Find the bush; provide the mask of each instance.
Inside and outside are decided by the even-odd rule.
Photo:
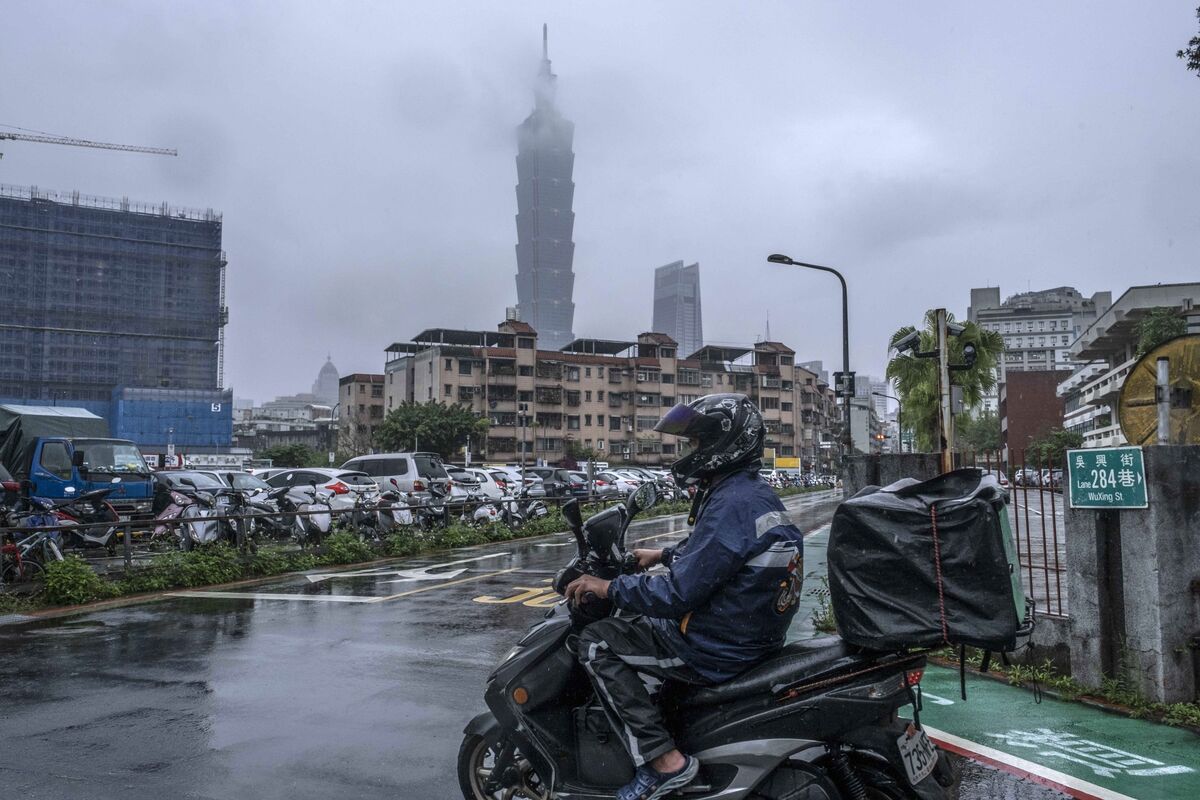
[[[114,587],[98,575],[87,562],[75,555],[71,555],[61,561],[53,561],[46,565],[45,576],[45,591],[49,602],[60,605],[72,605],[85,603],[112,596]]]
[[[384,551],[386,555],[394,557],[404,557],[416,554],[423,549],[424,543],[417,533],[411,530],[402,530],[388,536],[384,543]]]
[[[349,564],[375,559],[376,555],[372,547],[355,535],[347,532],[339,532],[328,537],[324,542],[322,555],[316,560],[321,564]]]

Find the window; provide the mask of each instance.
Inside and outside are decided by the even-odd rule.
[[[621,431],[621,418],[614,415],[609,417],[609,431]]]
[[[572,415],[567,417],[567,430],[580,430],[580,417],[577,415]]]
[[[675,375],[670,373],[663,373],[661,376],[661,382],[667,384],[673,384],[675,381]]]
[[[444,384],[444,396],[448,397],[452,395],[452,384]],[[361,410],[361,405],[360,408]]]
[[[675,454],[676,450],[676,445],[673,443],[665,443],[665,441],[662,445],[662,453],[665,455],[671,455]]]
[[[360,394],[364,394],[366,388],[364,384],[360,384],[358,387],[358,390]]]
[[[518,375],[525,377],[533,376],[534,370],[532,366],[526,365],[522,365],[518,367]]]
[[[534,339],[527,337],[518,337],[518,347],[522,349],[534,349]]]
[[[370,393],[372,398],[382,398],[384,393],[382,384],[371,385],[371,391]]]
[[[66,444],[62,442],[47,442],[43,444],[40,460],[40,466],[55,476],[65,480],[71,480],[73,472],[71,458],[67,450]]]
[[[459,364],[458,373],[461,375],[472,375],[472,365],[470,361],[465,359],[460,359]]]
[[[565,379],[570,382],[578,382],[580,379],[580,371],[578,367],[567,367],[565,371]]]
[[[598,390],[597,393],[597,400],[602,402],[606,398],[604,397],[605,393],[604,390]]]
[[[585,367],[584,373],[585,377],[589,378],[592,376],[592,372],[591,367]]]
[[[667,359],[672,359],[676,357],[676,352],[674,348],[662,348],[660,352],[662,358]]]
[[[793,411],[793,402],[781,402],[781,410],[785,412],[789,412]]]
[[[588,402],[592,401],[592,391],[590,390],[585,390],[584,394],[585,396],[585,401],[589,401]]]
[[[775,397],[760,397],[760,409],[779,409],[779,400]]]
[[[445,369],[448,371],[452,369],[453,367],[452,359],[446,357],[445,362]]]
[[[590,427],[592,424],[592,415],[586,414],[584,417],[584,425]]]
[[[518,392],[518,400],[521,402],[533,402],[534,394],[532,390],[524,390]]]
[[[601,451],[605,449],[605,439],[598,439],[596,443],[596,449]]]
[[[604,377],[604,367],[600,366],[601,367],[597,367],[597,377],[602,378]]]

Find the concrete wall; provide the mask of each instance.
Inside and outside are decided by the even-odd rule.
[[[1197,675],[1200,653],[1193,644],[1200,635],[1200,446],[1160,446],[1144,448],[1149,508],[1108,511],[1066,508],[1068,586],[1071,617],[1071,658],[1074,676],[1085,684],[1098,685],[1104,677],[1122,675],[1138,685],[1147,698],[1162,702],[1196,701],[1198,694]]]
[[[870,485],[887,486],[903,478],[911,477],[920,480],[928,480],[940,474],[939,454],[917,453],[883,454],[866,455],[860,454],[849,458],[843,472],[843,483],[847,497],[852,496],[865,487]]]

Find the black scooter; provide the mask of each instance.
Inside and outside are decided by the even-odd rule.
[[[920,728],[896,713],[910,703],[919,708],[916,692],[926,662],[923,655],[858,652],[835,636],[796,642],[726,683],[702,688],[668,683],[661,696],[668,725],[682,751],[698,756],[701,766],[698,778],[672,797],[773,800],[903,799],[944,800],[957,781],[956,769]],[[540,800],[596,800],[613,797],[616,789],[632,779],[635,768],[600,706],[588,678],[576,660],[568,638],[591,622],[615,613],[610,602],[592,597],[577,607],[561,602],[526,633],[489,676],[484,697],[489,710],[468,723],[458,757],[458,779],[466,800],[519,797]],[[657,500],[653,484],[643,484],[627,501],[583,521],[576,502],[562,507],[578,545],[578,555],[556,576],[554,587],[559,592],[583,573],[607,579],[636,570],[636,558],[624,548],[625,531],[632,518]]]

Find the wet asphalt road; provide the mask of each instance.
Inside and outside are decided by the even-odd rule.
[[[482,683],[495,662],[554,599],[545,588],[550,577],[572,552],[563,536],[473,548],[400,562],[372,575],[308,576],[244,588],[227,597],[174,597],[160,602],[0,628],[0,798],[322,798],[414,798],[444,800],[460,797],[455,777],[455,759],[463,725],[482,708]],[[1061,796],[980,767],[973,769],[963,798],[1045,798]],[[807,531],[826,523],[834,509],[830,497],[804,496],[788,500],[795,522]],[[682,518],[635,523],[629,534],[631,545],[666,542],[683,532]],[[413,570],[433,566],[434,579]],[[803,609],[796,624],[809,625]]]

